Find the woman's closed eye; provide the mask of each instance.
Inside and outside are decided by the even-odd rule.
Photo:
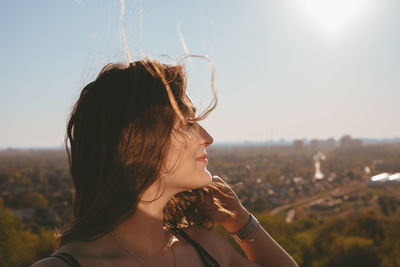
[[[196,124],[192,122],[188,122],[186,125],[187,128],[190,128],[194,126]]]

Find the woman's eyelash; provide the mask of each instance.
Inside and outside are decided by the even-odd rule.
[[[193,124],[195,123],[190,122],[189,121],[186,125],[187,128],[189,128],[195,125]]]

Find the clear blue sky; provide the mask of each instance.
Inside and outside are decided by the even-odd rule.
[[[215,64],[219,106],[204,123],[217,142],[250,140],[255,141],[304,138],[338,138],[347,133],[355,137],[390,138],[400,136],[400,0],[319,0],[319,6],[316,0],[296,0],[290,1],[271,0],[237,1],[167,1],[125,0],[125,29],[131,53],[136,60],[143,55],[155,57],[164,54],[177,57],[185,53],[180,36],[180,32],[190,53],[209,56]],[[0,11],[0,147],[43,147],[60,146],[64,137],[66,118],[83,85],[91,81],[106,62],[127,61],[120,31],[120,2],[116,0],[68,0],[58,1],[42,0],[38,1],[3,1]],[[204,62],[194,60],[186,62],[189,78],[189,94],[198,102],[206,103],[210,93],[208,67]]]

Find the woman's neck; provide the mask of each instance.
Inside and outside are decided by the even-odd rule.
[[[169,232],[165,231],[163,225],[163,212],[165,206],[173,195],[172,193],[166,192],[158,199],[152,202],[139,202],[135,212],[131,217],[122,223],[111,233],[111,237],[115,239],[116,238],[120,245],[141,255],[146,258],[150,258],[162,252],[166,245],[168,244],[170,236]]]

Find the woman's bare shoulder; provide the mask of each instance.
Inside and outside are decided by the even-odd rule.
[[[34,263],[31,267],[46,267],[50,266],[59,267],[68,267],[69,265],[62,260],[58,258],[54,257],[48,257]],[[77,242],[73,242],[68,244],[67,244],[57,249],[53,254],[62,253],[62,252],[70,254],[74,257],[75,257],[81,246]]]

